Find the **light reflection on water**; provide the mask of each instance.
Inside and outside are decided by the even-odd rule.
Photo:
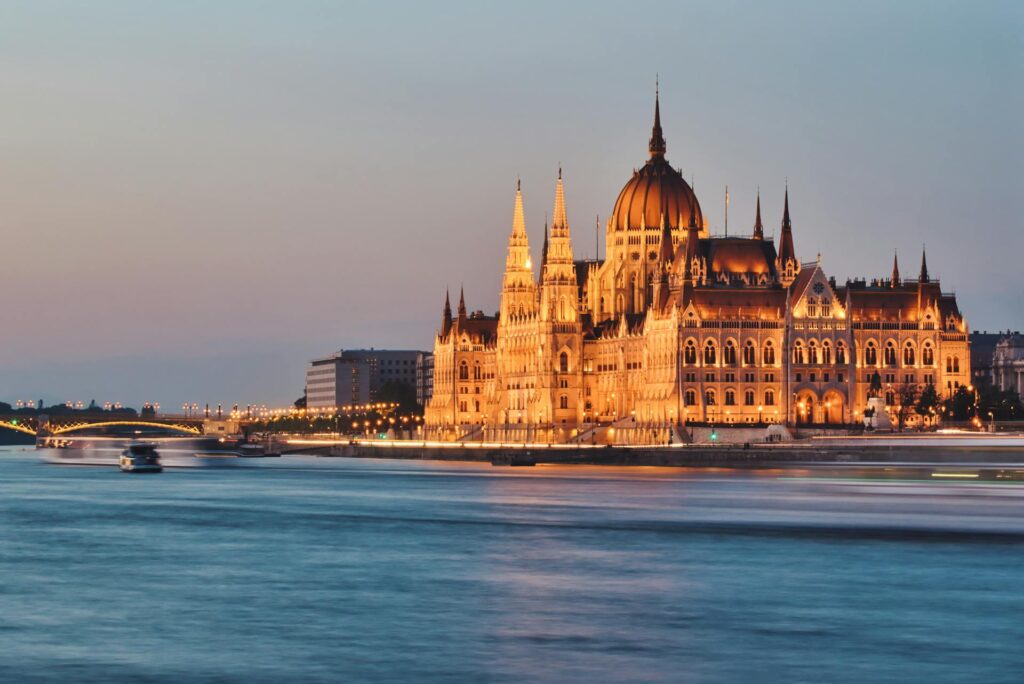
[[[488,465],[300,458],[263,461],[258,468],[176,471],[139,478],[104,468],[43,466],[31,452],[4,455],[0,470],[0,680],[9,681],[700,681],[1020,681],[1024,566],[1024,485],[1009,483],[915,481],[868,471],[776,471],[757,474],[658,468],[557,467],[495,468]]]

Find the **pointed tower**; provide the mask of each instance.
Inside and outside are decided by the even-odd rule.
[[[500,318],[503,323],[508,322],[513,315],[529,315],[536,312],[536,285],[533,279],[532,260],[525,225],[521,184],[517,180],[512,231],[509,237],[500,308]]]
[[[556,184],[552,221],[546,241],[545,257],[542,269],[542,298],[541,311],[542,317],[561,322],[572,322],[577,320],[578,298],[578,290],[569,225],[566,212],[562,172],[560,168]]]
[[[657,265],[658,265],[658,273],[654,285],[653,299],[658,311],[664,311],[669,301],[670,279],[674,258],[672,242],[671,225],[667,216],[663,210],[662,215],[662,231],[660,241]]]
[[[792,230],[788,200],[788,185],[785,192],[784,209],[784,215],[782,220],[780,244],[777,260],[777,269],[780,281],[787,288],[794,282],[800,269],[799,261],[797,261],[793,244]]]
[[[763,228],[761,214],[761,209],[759,192],[758,188],[757,196],[756,211],[756,215],[753,236],[754,239],[763,240]]]
[[[464,288],[460,286],[460,299],[458,307],[458,318],[460,322],[464,322],[467,317],[467,311],[465,303],[464,294]]]
[[[666,150],[666,141],[663,135],[660,118],[660,88],[656,81],[656,103],[652,136],[649,142],[649,151],[651,159],[658,158],[664,158]]]
[[[927,265],[926,258],[926,253],[923,247],[922,252],[922,259],[920,272],[919,277],[919,282],[926,283],[930,281]]]
[[[901,283],[901,281],[898,263],[898,253],[894,251],[894,258],[892,274],[891,281],[891,288],[896,289]]]
[[[442,338],[446,338],[452,327],[452,312],[450,304],[450,299],[448,290],[446,288],[446,294],[443,313],[441,330],[440,335]]]

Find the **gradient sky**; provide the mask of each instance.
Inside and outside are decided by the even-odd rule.
[[[465,284],[469,307],[495,311],[517,175],[522,179],[531,243],[537,252],[559,162],[563,167],[576,256],[593,256],[595,215],[605,219],[632,169],[645,161],[658,72],[669,161],[692,177],[712,230],[721,230],[724,185],[731,186],[730,231],[750,231],[756,186],[760,185],[767,232],[777,234],[785,179],[789,178],[795,243],[804,261],[821,252],[825,271],[839,278],[887,275],[897,248],[904,274],[915,274],[926,242],[930,269],[957,296],[973,330],[1024,328],[1024,171],[1024,4],[1019,2],[561,3],[524,1],[495,3],[263,2],[50,2],[0,2],[0,228],[4,306],[0,364],[0,399],[90,400],[286,404],[301,394],[306,360],[342,347],[431,348],[446,288]]]

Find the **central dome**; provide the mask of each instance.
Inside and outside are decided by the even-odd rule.
[[[649,146],[650,158],[640,170],[636,171],[619,194],[612,213],[610,231],[616,231],[660,228],[663,213],[672,230],[685,229],[689,223],[691,211],[695,213],[696,224],[702,231],[704,227],[704,217],[692,188],[686,182],[679,171],[671,167],[665,158],[665,143],[660,123],[660,103],[656,97],[655,121]]]

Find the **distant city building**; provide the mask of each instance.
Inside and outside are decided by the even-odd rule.
[[[932,384],[943,397],[972,382],[967,325],[953,294],[943,291],[922,257],[919,272],[907,279],[894,262],[885,276],[837,283],[820,260],[802,261],[797,257],[787,189],[777,241],[764,234],[759,199],[751,233],[712,236],[693,188],[668,161],[657,99],[648,159],[625,184],[606,223],[604,260],[577,260],[573,253],[561,171],[555,185],[554,207],[538,262],[533,260],[526,231],[522,194],[517,183],[498,316],[469,312],[461,296],[455,316],[447,299],[434,347],[436,384],[425,414],[426,433],[434,438],[561,442],[593,436],[600,426],[611,441],[662,444],[679,439],[682,425],[792,423],[804,425],[859,424],[871,400],[895,416],[902,392]]]
[[[1001,391],[1012,391],[1024,397],[1024,336],[1017,332],[1005,336],[996,345],[992,362],[993,382]]]
[[[434,358],[432,353],[428,352],[422,352],[417,356],[416,375],[416,400],[418,404],[425,407],[427,403],[433,396],[434,364]]]
[[[984,331],[981,332],[973,332],[969,334],[971,360],[972,382],[976,388],[987,388],[993,386],[993,360],[997,343],[1008,335],[1004,332],[992,333]]]
[[[306,395],[308,408],[321,408],[370,403],[377,400],[377,393],[384,384],[390,382],[403,383],[414,389],[417,385],[417,357],[424,352],[413,350],[343,350],[322,358],[311,361],[306,372]]]

